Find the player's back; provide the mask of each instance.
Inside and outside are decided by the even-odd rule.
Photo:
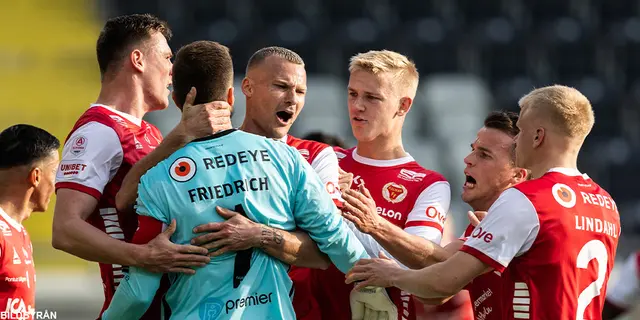
[[[156,199],[165,197],[167,208],[159,209],[169,214],[164,221],[176,219],[177,229],[172,238],[175,243],[186,244],[194,237],[193,228],[200,224],[225,221],[215,210],[216,206],[233,209],[246,215],[251,220],[285,230],[293,230],[296,226],[296,220],[293,214],[300,199],[296,200],[296,189],[300,174],[296,162],[305,162],[297,151],[280,142],[235,130],[231,130],[207,138],[194,141],[151,170],[148,179],[153,179],[154,173],[168,173],[172,180],[158,179],[153,191],[157,195]],[[171,275],[172,284],[166,298],[172,310],[172,318],[181,319],[219,318],[224,319],[256,318],[268,319],[277,313],[275,318],[295,319],[290,297],[292,283],[287,274],[289,266],[267,255],[262,250],[248,250],[235,253],[228,253],[212,259],[209,265],[197,271],[195,275]],[[332,203],[326,194],[327,210],[332,212]]]
[[[539,227],[533,229],[526,246],[531,247],[514,259],[503,274],[505,301],[512,301],[503,318],[550,319],[600,319],[606,291],[606,284],[613,266],[620,232],[620,222],[616,205],[609,194],[585,175],[569,172],[569,169],[554,169],[540,178],[519,184],[514,187],[525,195],[537,212]]]

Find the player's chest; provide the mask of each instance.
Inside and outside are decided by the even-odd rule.
[[[5,246],[2,253],[2,266],[0,269],[0,282],[4,288],[31,288],[35,286],[35,269],[34,265],[31,245],[23,239],[19,239],[23,234],[16,234],[14,239],[10,236],[5,236]]]
[[[161,139],[157,133],[150,129],[142,129],[140,130],[124,132],[121,137],[122,145],[125,161],[135,163],[155,149],[160,143]]]
[[[377,213],[393,223],[402,227],[410,211],[412,210],[420,191],[420,185],[414,182],[405,181],[397,177],[398,173],[391,170],[363,170],[355,168],[351,172],[355,175],[351,188],[357,190],[359,185],[362,184],[369,190],[376,205]]]

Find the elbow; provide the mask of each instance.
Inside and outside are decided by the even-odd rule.
[[[56,223],[54,219],[52,234],[52,244],[53,248],[62,251],[69,252],[70,243],[67,238],[64,225],[60,225],[60,223]]]
[[[329,259],[325,255],[325,259],[323,259],[320,261],[319,262],[315,268],[318,269],[323,270],[327,270],[331,265],[331,263]]]
[[[118,192],[116,195],[115,199],[115,203],[116,209],[120,212],[128,212],[131,206],[130,206],[126,200],[126,198],[122,192]]]

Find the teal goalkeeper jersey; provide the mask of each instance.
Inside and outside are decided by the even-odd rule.
[[[179,244],[189,244],[194,235],[193,228],[204,223],[225,221],[215,210],[216,206],[234,209],[254,221],[276,228],[287,230],[304,229],[337,267],[345,273],[360,259],[368,257],[363,247],[343,220],[320,179],[311,167],[296,150],[281,142],[236,130],[230,130],[190,143],[150,170],[141,178],[136,209],[138,214],[149,216],[167,224],[176,218],[177,228],[171,240]],[[171,285],[165,298],[171,309],[171,319],[296,319],[291,302],[292,283],[287,273],[289,266],[256,248],[234,253],[229,253],[213,258],[208,265],[197,270],[195,275],[169,274]],[[139,268],[132,267],[119,286],[109,307],[103,314],[103,320],[139,319],[149,306],[160,284],[161,274],[151,273]]]

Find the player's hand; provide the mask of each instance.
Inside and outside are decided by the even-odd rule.
[[[152,272],[163,273],[179,273],[194,274],[195,270],[191,267],[201,267],[209,263],[210,259],[207,255],[207,250],[200,247],[189,245],[178,245],[171,242],[170,238],[176,229],[176,222],[174,218],[168,228],[145,245],[146,251],[142,261],[139,266]]]
[[[340,190],[346,190],[350,189],[353,181],[354,177],[353,173],[347,172],[339,168],[339,182],[338,180]]]
[[[485,211],[468,211],[467,214],[470,224],[474,226],[475,227],[482,221],[487,214],[487,212]]]
[[[376,204],[367,188],[362,183],[358,187],[358,191],[350,189],[347,189],[342,192],[342,197],[345,201],[342,209],[344,218],[354,223],[358,230],[364,233],[369,234],[378,229],[381,224],[385,222],[384,219],[377,212]]]
[[[353,289],[350,295],[351,319],[354,320],[398,320],[398,312],[397,307],[390,298],[384,288],[376,287],[368,287],[361,290]]]
[[[191,243],[213,251],[208,254],[213,258],[228,252],[244,250],[260,246],[260,225],[234,211],[216,206],[216,210],[220,216],[228,220],[224,222],[203,224],[194,228],[194,233],[202,233],[207,232],[206,234],[198,236],[192,239]]]
[[[186,140],[190,141],[194,139],[207,136],[216,132],[232,128],[230,117],[231,115],[231,107],[227,102],[221,101],[215,101],[197,105],[193,105],[197,93],[195,87],[192,87],[186,97],[182,112],[182,117],[179,125],[181,126]]]
[[[367,259],[360,259],[355,265],[346,275],[346,284],[357,282],[354,290],[358,290],[368,286],[385,287],[392,287],[393,285],[392,280],[397,273],[403,270],[395,260],[390,259],[382,252],[380,252],[379,258]]]

